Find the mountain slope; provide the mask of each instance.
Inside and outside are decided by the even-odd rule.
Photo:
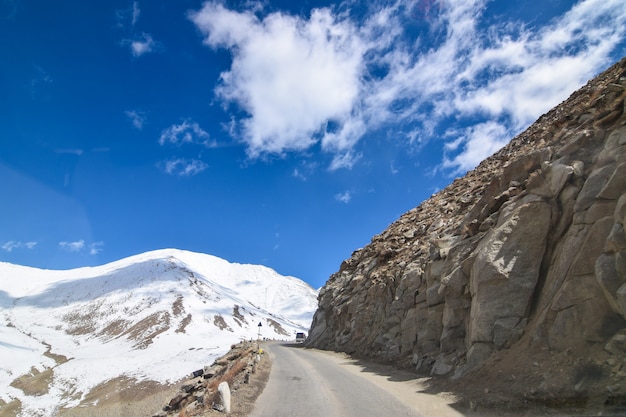
[[[548,403],[607,404],[626,401],[626,169],[626,58],[580,89],[479,166],[398,219],[364,248],[356,250],[320,291],[320,304],[313,321],[307,345],[383,360],[427,374],[448,376],[458,381],[459,390],[476,390],[469,401],[482,401],[510,394],[522,403],[530,400]]]
[[[256,339],[258,335],[269,338],[292,339],[295,332],[308,329],[316,304],[316,292],[305,283],[295,278],[282,276],[263,266],[233,264],[212,256],[177,250],[160,250],[139,255],[98,267],[61,271],[48,271],[0,263],[0,319],[3,325],[0,329],[0,386],[6,387],[0,395],[5,404],[21,405],[23,415],[52,415],[54,408],[75,406],[95,387],[104,382],[121,376],[139,381],[174,382],[193,370],[208,364],[241,339]]]

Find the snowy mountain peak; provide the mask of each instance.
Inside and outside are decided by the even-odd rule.
[[[101,266],[61,271],[51,271],[0,263],[0,357],[0,400],[6,403],[20,402],[23,415],[49,415],[57,406],[68,407],[78,405],[94,387],[106,381],[122,377],[166,383],[176,381],[189,371],[210,363],[241,339],[271,338],[292,339],[296,331],[307,331],[317,304],[317,292],[305,283],[293,277],[285,277],[264,266],[230,263],[214,256],[172,249],[144,253]],[[50,374],[44,387],[34,390],[29,382],[44,371]]]

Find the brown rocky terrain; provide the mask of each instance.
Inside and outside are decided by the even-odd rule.
[[[268,356],[264,355],[257,342],[243,342],[232,346],[229,352],[215,361],[212,365],[192,373],[192,377],[183,383],[177,393],[152,417],[183,417],[221,415],[226,411],[218,389],[220,384],[226,382],[229,387],[229,410],[228,415],[244,417],[251,411],[255,401],[262,391],[269,376],[271,366]]]
[[[218,359],[211,365],[190,373],[187,377],[172,385],[165,385],[152,381],[138,381],[132,378],[122,377],[108,381],[95,388],[79,406],[72,408],[63,408],[58,411],[60,417],[107,417],[114,416],[135,417],[170,417],[216,416],[225,415],[221,406],[217,388],[221,382],[228,382],[231,393],[231,412],[227,415],[235,417],[246,417],[252,410],[256,399],[261,393],[269,377],[271,366],[270,360],[256,342],[243,342],[232,346],[230,351]],[[0,406],[0,416],[16,416],[17,412]]]
[[[449,389],[473,407],[497,404],[523,408],[530,404],[583,409],[618,409],[626,404],[626,163],[626,58],[588,83],[473,170],[404,215],[346,260],[322,289],[307,345],[385,362],[433,376],[432,389]]]

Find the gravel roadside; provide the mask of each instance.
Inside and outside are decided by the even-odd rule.
[[[150,417],[159,412],[179,392],[182,385],[195,382],[198,379],[182,380],[178,383],[170,385],[163,385],[155,383],[132,383],[132,381],[118,381],[106,385],[92,392],[82,404],[75,408],[58,410],[58,417]],[[248,383],[237,384],[236,388],[232,388],[231,409],[230,417],[245,417],[252,411],[256,400],[263,390],[269,377],[271,369],[271,361],[268,355],[262,355],[255,374],[251,377]],[[205,410],[197,417],[216,416],[223,416],[224,414],[215,410]]]

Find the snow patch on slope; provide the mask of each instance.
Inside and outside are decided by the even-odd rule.
[[[296,331],[308,331],[316,306],[317,292],[305,283],[293,277],[285,277],[264,266],[234,264],[210,255],[170,249],[145,253],[102,266],[64,271],[50,271],[0,263],[0,388],[0,399],[8,403],[18,399],[22,404],[22,416],[53,416],[55,407],[76,407],[92,389],[103,382],[121,376],[164,383],[175,382],[190,371],[208,364],[227,351],[230,345],[243,339],[256,339],[260,331],[263,338],[292,339]]]

